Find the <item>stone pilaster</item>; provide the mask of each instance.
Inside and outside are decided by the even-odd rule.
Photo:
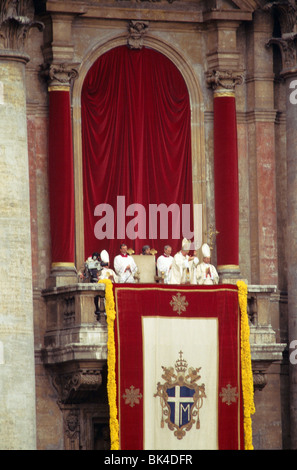
[[[297,184],[297,161],[296,157],[297,139],[296,128],[297,130],[297,102],[296,98],[297,80],[297,39],[296,28],[297,10],[294,2],[273,2],[267,7],[277,14],[279,20],[281,31],[281,36],[277,38],[272,37],[267,46],[274,44],[278,46],[280,50],[282,58],[282,66],[281,75],[285,81],[287,94],[286,97],[286,126],[287,160],[287,223],[286,246],[288,294],[288,324],[289,344],[297,339],[297,229],[297,194],[296,190]],[[289,365],[290,385],[290,437],[292,449],[297,449],[297,367],[294,363]]]
[[[0,348],[1,352],[0,363],[1,385],[0,430],[0,446],[2,450],[34,450],[36,446],[35,397],[35,374],[34,351],[32,274],[29,185],[28,154],[26,111],[25,68],[29,58],[24,51],[24,42],[31,27],[37,26],[41,29],[42,25],[33,21],[33,2],[29,1],[17,2],[7,1],[1,2],[0,19],[0,120],[1,124],[0,163],[0,263],[1,283],[0,306]]]
[[[250,219],[251,223],[250,236],[251,262],[251,283],[265,285],[269,284],[275,285],[278,281],[276,202],[275,171],[275,125],[276,111],[274,107],[274,78],[272,58],[272,51],[267,49],[265,45],[273,29],[273,25],[269,14],[264,11],[256,11],[254,15],[254,22],[248,27],[247,45],[250,52],[247,65],[246,80],[247,99],[246,104],[246,123],[248,131],[249,158],[249,166],[250,176],[249,180],[250,206]]]

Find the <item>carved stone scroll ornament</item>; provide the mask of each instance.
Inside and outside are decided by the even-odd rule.
[[[71,65],[64,63],[58,64],[45,64],[41,65],[41,70],[40,72],[43,77],[48,80],[50,85],[70,85],[71,80],[77,78],[78,74],[77,70]]]
[[[32,0],[0,0],[0,36],[3,49],[22,51],[29,31],[31,28],[36,27],[41,31],[45,28],[42,22],[34,21],[34,8]]]
[[[263,389],[267,384],[267,378],[266,373],[260,370],[256,370],[258,371],[253,371],[253,380],[254,390],[262,391]]]
[[[70,403],[87,394],[92,391],[95,391],[99,389],[102,383],[102,376],[100,370],[78,370],[71,373],[57,374],[53,374],[52,380],[53,384],[57,391],[59,395],[59,403]]]
[[[208,86],[215,90],[219,88],[230,90],[234,90],[235,86],[243,83],[243,78],[244,80],[243,74],[236,74],[232,71],[226,70],[212,70],[211,72],[207,72],[206,77]]]
[[[128,30],[129,32],[127,40],[127,44],[130,49],[140,49],[144,46],[143,45],[144,36],[148,28],[149,24],[147,21],[144,21],[132,20],[129,22],[129,26]]]

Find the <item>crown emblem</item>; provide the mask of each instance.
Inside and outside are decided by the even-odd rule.
[[[183,358],[183,353],[181,350],[179,353],[180,357],[179,358],[176,362],[175,365],[176,372],[184,374],[186,371],[188,367],[188,364],[186,360],[184,359]]]

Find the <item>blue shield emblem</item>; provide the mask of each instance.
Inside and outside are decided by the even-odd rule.
[[[183,352],[180,350],[180,357],[175,364],[175,372],[173,367],[166,367],[162,366],[163,372],[162,377],[166,382],[162,384],[157,382],[157,392],[153,395],[160,398],[160,402],[162,410],[161,425],[162,429],[166,422],[169,429],[173,431],[177,439],[181,439],[185,436],[186,432],[191,430],[194,423],[196,423],[196,429],[200,429],[199,409],[203,406],[203,401],[206,397],[204,384],[198,385],[197,383],[201,377],[199,374],[201,368],[188,367],[187,361],[182,358]]]
[[[191,410],[194,403],[193,397],[196,391],[186,386],[175,386],[166,390],[168,397],[167,402],[170,408],[170,421],[179,427],[188,424],[191,420]]]

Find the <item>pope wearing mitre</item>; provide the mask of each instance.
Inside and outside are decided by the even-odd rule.
[[[197,283],[200,285],[209,285],[218,284],[219,278],[216,268],[210,263],[211,257],[210,247],[206,243],[202,245],[202,251],[203,259],[202,263],[197,266],[196,275]]]
[[[196,267],[199,261],[196,256],[190,256],[189,254],[191,243],[191,241],[184,238],[182,242],[182,246],[180,251],[174,256],[171,269],[170,284],[191,284],[195,283],[195,275]]]

